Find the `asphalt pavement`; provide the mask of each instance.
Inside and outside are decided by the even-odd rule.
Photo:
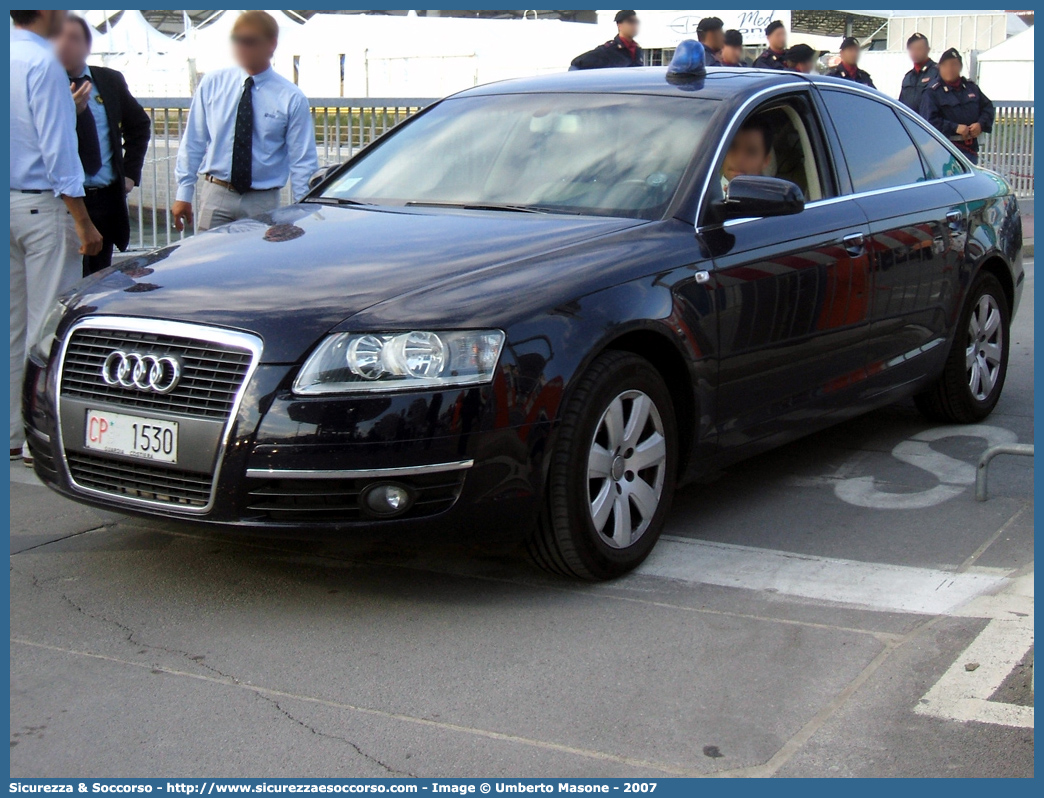
[[[439,544],[403,546],[393,540],[320,544],[259,540],[146,522],[84,508],[47,492],[21,464],[11,465],[11,776],[334,776],[516,777],[591,776],[1033,776],[1033,460],[1002,455],[990,466],[990,500],[974,501],[974,463],[989,442],[1033,442],[1033,269],[1030,263],[1023,304],[1014,325],[1007,385],[997,410],[983,426],[932,426],[905,402],[735,466],[678,494],[665,536],[640,572],[607,585],[580,584],[543,575],[518,558],[483,555]]]

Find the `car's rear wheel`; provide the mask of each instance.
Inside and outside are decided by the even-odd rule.
[[[1008,362],[1010,318],[1006,298],[999,282],[994,275],[983,271],[976,279],[969,294],[943,373],[934,385],[914,399],[918,407],[929,419],[955,423],[973,423],[985,419],[996,406],[1002,392]]]
[[[527,547],[536,564],[555,573],[593,580],[614,578],[633,569],[644,560],[658,539],[667,515],[674,487],[677,462],[677,433],[671,397],[660,375],[647,361],[630,353],[608,352],[598,357],[581,378],[563,413],[552,458],[546,501],[539,525]]]

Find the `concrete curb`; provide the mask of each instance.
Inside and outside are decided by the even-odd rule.
[[[1032,259],[1034,254],[1034,243],[1033,239],[1024,240],[1022,251],[1024,259]]]

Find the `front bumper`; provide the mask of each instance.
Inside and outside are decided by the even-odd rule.
[[[132,491],[88,490],[74,479],[70,463],[83,455],[70,440],[67,401],[62,408],[65,445],[59,445],[56,362],[47,367],[28,362],[23,394],[23,413],[36,473],[45,484],[68,498],[104,509],[189,523],[273,532],[296,538],[339,536],[367,530],[422,533],[497,547],[518,543],[532,528],[537,518],[543,475],[543,454],[552,425],[545,415],[522,425],[508,404],[501,374],[492,386],[369,397],[302,398],[289,391],[297,367],[282,365],[259,365],[249,378],[216,463],[208,504],[194,507],[144,500]],[[398,518],[375,517],[360,500],[368,488],[380,481],[405,485],[415,499],[408,511]],[[124,470],[143,466],[139,460],[106,454],[107,463],[88,463],[102,472],[112,465]],[[149,462],[142,467],[168,474],[170,467]],[[108,410],[128,412],[116,404]]]

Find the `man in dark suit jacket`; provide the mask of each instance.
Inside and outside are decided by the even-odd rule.
[[[77,110],[77,131],[80,158],[85,172],[85,202],[92,221],[103,236],[103,247],[98,255],[84,257],[83,274],[87,276],[110,265],[114,246],[124,251],[129,244],[130,224],[126,195],[140,183],[142,168],[151,135],[151,119],[129,91],[124,75],[115,70],[99,66],[87,67],[86,60],[90,53],[92,38],[91,27],[81,18],[69,15],[60,34],[55,38],[56,52],[70,79]]]

